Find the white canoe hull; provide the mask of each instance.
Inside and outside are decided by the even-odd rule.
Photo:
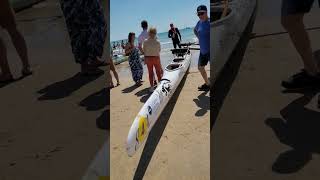
[[[129,132],[127,140],[127,152],[129,156],[133,156],[138,149],[146,140],[149,134],[149,133],[161,114],[163,110],[176,90],[187,71],[190,65],[191,61],[191,53],[184,55],[183,61],[170,63],[164,70],[164,73],[161,81],[157,87],[148,99],[134,120]],[[179,66],[179,67],[173,70],[170,70],[171,67],[175,67]]]
[[[211,23],[211,34],[210,36],[212,44],[211,47],[211,51],[213,55],[213,62],[212,64],[214,72],[214,79],[217,75],[221,71],[225,64],[228,60],[235,48],[247,26],[252,15],[253,15],[256,5],[256,0],[234,0],[229,3],[229,9],[228,7],[229,14],[225,17]],[[223,7],[219,3],[211,4],[211,12],[223,12]]]

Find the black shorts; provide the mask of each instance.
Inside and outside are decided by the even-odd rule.
[[[207,65],[210,59],[210,53],[205,54],[201,54],[200,52],[198,63],[198,67],[202,67]]]
[[[282,16],[293,15],[293,14],[308,13],[311,9],[314,2],[314,0],[282,0],[282,5],[281,12]],[[320,0],[319,1],[319,6],[320,4]]]

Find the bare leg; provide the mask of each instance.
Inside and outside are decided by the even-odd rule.
[[[303,61],[304,65],[304,67],[308,73],[312,75],[316,75],[319,71],[318,67],[316,63],[313,59],[312,52],[311,44],[310,41],[309,36],[306,30],[303,22],[303,18],[304,14],[296,14],[298,15],[293,15],[283,16],[282,19],[282,24],[284,28],[288,31],[291,39],[296,49],[300,55]]]
[[[210,85],[207,75],[207,73],[204,66],[199,66],[198,68],[200,72],[202,77],[204,80],[207,86],[208,85],[209,86]]]
[[[23,71],[30,71],[30,66],[28,56],[27,47],[26,42],[22,34],[16,27],[11,27],[13,28],[8,29],[8,33],[10,34],[11,38],[16,50],[17,50],[19,56],[22,62],[23,66]]]
[[[4,42],[0,36],[0,64],[1,72],[2,72],[0,77],[0,81],[4,81],[9,79],[12,78],[11,72],[9,66],[7,56],[7,52],[6,47],[4,43]]]
[[[117,81],[117,85],[120,84],[119,79],[119,77],[117,71],[113,70],[113,73]]]

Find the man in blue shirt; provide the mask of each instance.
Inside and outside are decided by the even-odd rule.
[[[204,84],[199,87],[198,88],[199,91],[209,91],[210,89],[210,85],[207,74],[205,68],[205,67],[208,63],[210,59],[210,22],[207,11],[207,7],[204,5],[200,5],[197,9],[197,14],[200,20],[198,22],[195,28],[194,27],[194,32],[198,39],[199,39],[200,49],[200,53],[198,63],[198,68],[205,82]]]

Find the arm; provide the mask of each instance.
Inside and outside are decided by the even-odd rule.
[[[161,45],[159,41],[158,42],[158,49],[160,55],[161,49]]]
[[[143,41],[142,45],[141,50],[140,50],[143,55],[145,51],[145,43]]]
[[[179,35],[180,39],[181,42],[181,36],[180,32],[178,28],[176,28],[177,34]]]
[[[170,29],[168,32],[168,38],[172,38],[172,34]]]
[[[194,29],[194,33],[199,40],[199,36],[197,30],[198,26],[198,22]]]
[[[143,52],[143,47],[142,49],[144,39],[143,39],[141,35],[139,35],[138,40],[138,49],[139,49],[142,54]]]
[[[125,47],[125,55],[127,56],[131,53],[132,49],[130,44],[127,44]]]
[[[143,46],[140,42],[138,45],[138,48],[143,55],[144,53]]]

